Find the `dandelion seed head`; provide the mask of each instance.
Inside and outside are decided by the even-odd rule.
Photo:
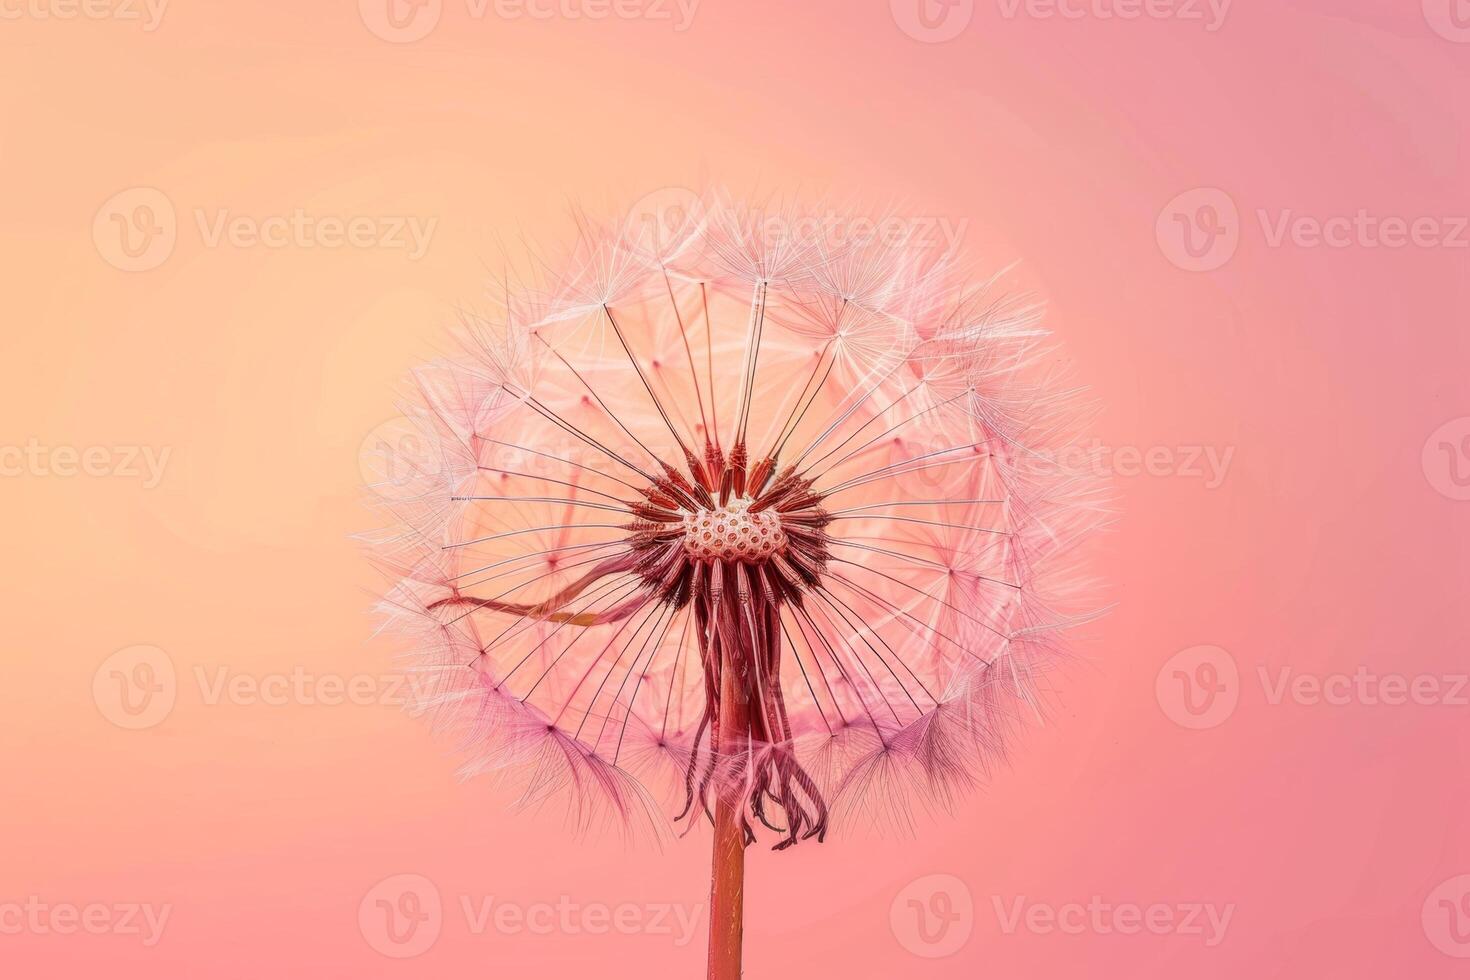
[[[1106,518],[1095,485],[1059,463],[1077,428],[1072,389],[1054,378],[1036,303],[963,282],[953,261],[907,242],[836,241],[794,209],[762,210],[712,195],[672,235],[651,245],[633,220],[600,224],[580,215],[575,245],[523,282],[497,284],[490,312],[464,315],[461,354],[414,371],[405,411],[424,446],[411,493],[384,499],[389,526],[371,539],[375,559],[391,579],[380,606],[406,646],[422,713],[459,740],[468,774],[491,773],[516,783],[525,804],[561,808],[573,824],[702,819],[721,804],[736,806],[747,841],[770,832],[781,849],[861,818],[901,830],[925,807],[946,807],[999,760],[1015,727],[1043,710],[1063,631],[1076,620],[1080,576],[1069,552]]]

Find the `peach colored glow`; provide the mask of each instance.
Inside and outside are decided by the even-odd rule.
[[[455,758],[399,707],[389,641],[366,635],[375,577],[348,536],[371,523],[357,488],[406,434],[385,396],[406,366],[433,356],[458,308],[478,308],[504,244],[565,234],[569,200],[599,211],[718,183],[747,196],[811,191],[916,213],[1009,291],[1040,293],[1071,370],[1102,406],[1090,463],[1117,488],[1121,520],[1088,562],[1117,608],[1090,629],[1044,726],[1031,725],[986,787],[905,839],[859,837],[751,857],[746,966],[750,977],[1461,977],[1470,948],[1465,595],[1470,585],[1470,282],[1466,17],[1455,1],[1271,0],[1254,4],[875,0],[496,3],[17,2],[0,5],[5,382],[0,391],[6,657],[0,723],[0,971],[9,976],[694,977],[701,970],[708,839],[696,833],[658,852],[567,835],[554,811],[514,815],[486,781],[457,781]]]

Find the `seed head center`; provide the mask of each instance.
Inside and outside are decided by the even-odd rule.
[[[753,563],[763,561],[783,550],[787,544],[787,535],[783,529],[780,516],[773,510],[750,512],[751,499],[737,496],[724,505],[711,510],[702,509],[682,514],[683,546],[692,559],[708,561],[719,560]]]

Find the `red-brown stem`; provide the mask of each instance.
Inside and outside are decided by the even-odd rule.
[[[708,965],[708,980],[740,980],[743,930],[743,896],[745,839],[739,818],[743,801],[722,793],[716,803],[712,857]],[[720,751],[726,751],[730,745],[742,745],[748,737],[747,709],[731,658],[727,654],[723,656],[718,744]]]

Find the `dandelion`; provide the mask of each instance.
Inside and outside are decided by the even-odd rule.
[[[944,805],[988,771],[1017,721],[1043,710],[1046,668],[1055,661],[1076,575],[1067,550],[1100,519],[1091,487],[1053,462],[1072,434],[1071,392],[1056,382],[1034,304],[997,296],[993,283],[965,286],[951,259],[907,239],[833,235],[834,225],[709,200],[674,228],[584,227],[578,244],[540,283],[500,286],[491,312],[464,315],[462,350],[415,371],[405,409],[423,444],[408,492],[390,494],[391,528],[375,540],[375,555],[395,580],[382,602],[394,628],[409,637],[424,710],[463,742],[467,773],[492,772],[515,782],[524,802],[560,806],[579,827],[596,820],[713,827],[710,977],[739,977],[745,847],[768,834],[779,851],[861,819],[907,827],[917,806]]]

